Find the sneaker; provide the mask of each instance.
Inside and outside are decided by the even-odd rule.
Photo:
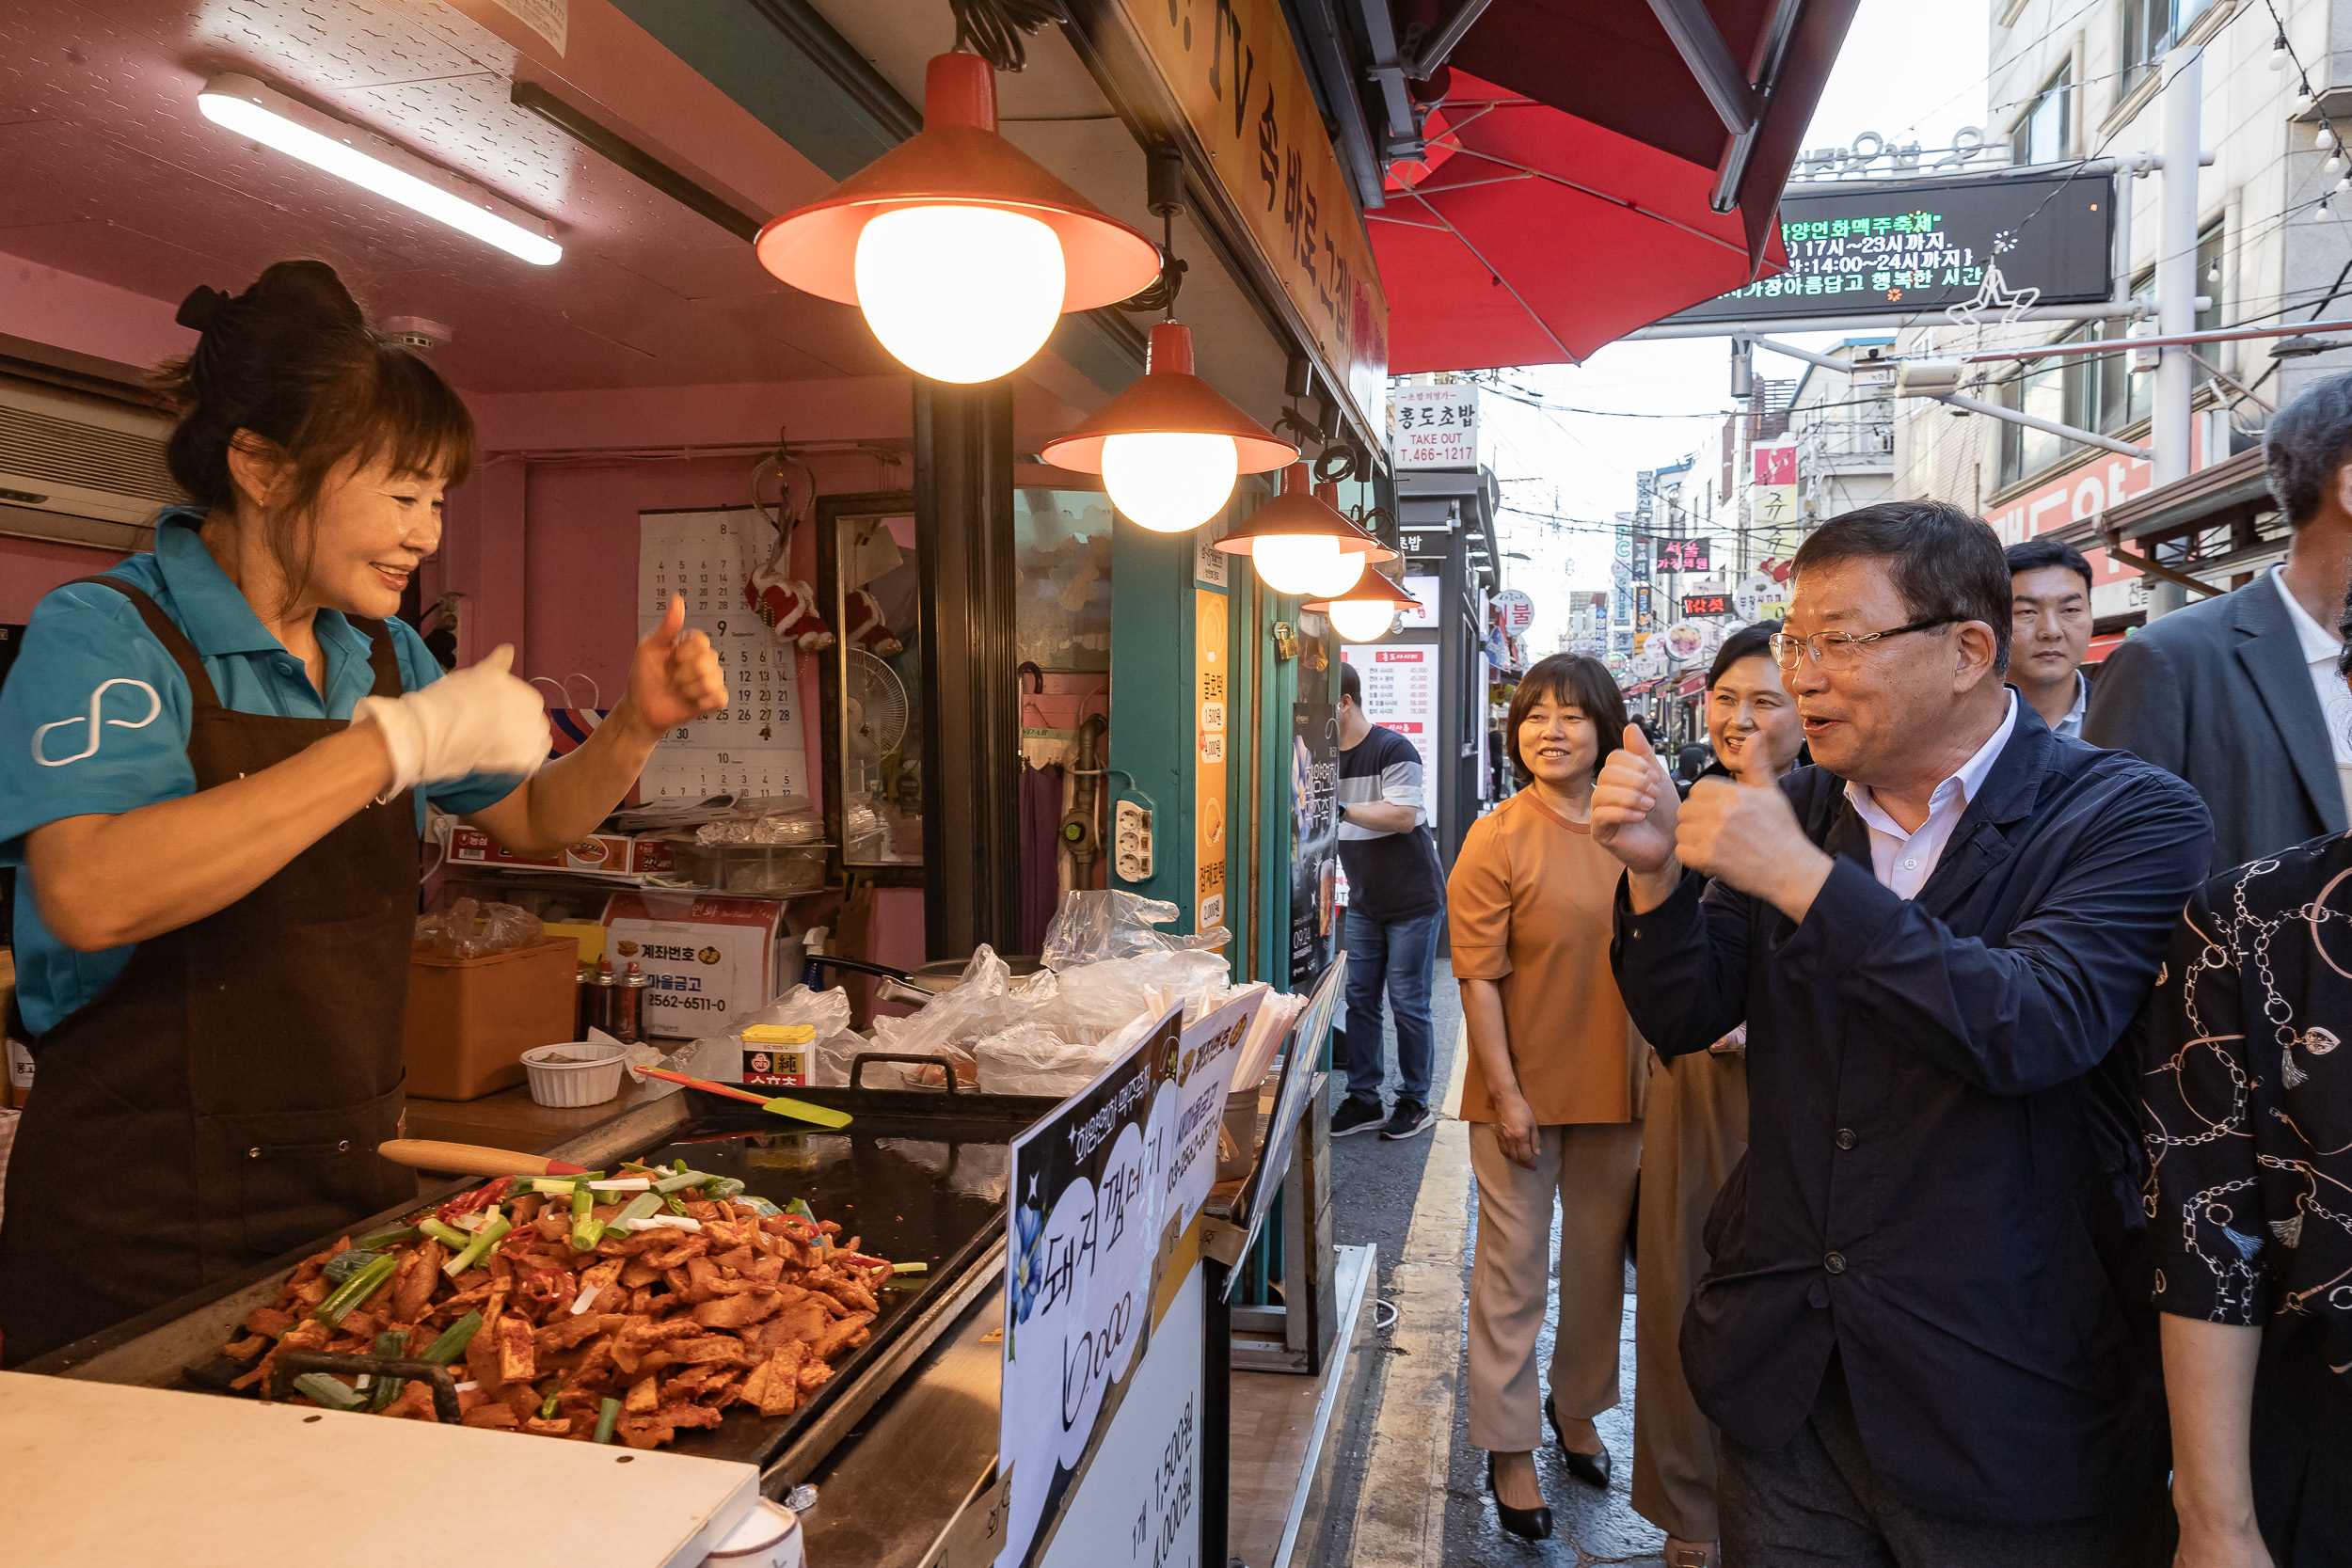
[[[1405,1140],[1418,1135],[1434,1126],[1437,1117],[1428,1107],[1419,1101],[1408,1099],[1400,1099],[1381,1131],[1381,1136],[1388,1140]]]
[[[1387,1115],[1380,1101],[1350,1096],[1332,1117],[1329,1135],[1336,1137],[1367,1132],[1381,1127]]]

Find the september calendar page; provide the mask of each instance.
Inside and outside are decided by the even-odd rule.
[[[674,730],[659,743],[640,780],[642,800],[699,799],[723,791],[763,797],[811,793],[792,649],[782,647],[743,596],[744,583],[774,548],[775,531],[766,519],[747,507],[706,511],[641,513],[640,637],[659,626],[674,594],[685,596],[687,628],[705,632],[725,665],[732,705]]]

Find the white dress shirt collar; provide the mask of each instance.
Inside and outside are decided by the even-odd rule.
[[[2069,711],[2054,728],[2054,733],[2068,738],[2079,738],[2086,713],[2090,692],[2088,680],[2079,668],[2075,672],[2076,694],[2073,705]]]
[[[2313,619],[2289,590],[2283,579],[2283,565],[2273,567],[2269,574],[2293,625],[2306,663],[2315,663],[2326,658],[2331,665],[2341,656],[2342,641]]]
[[[1914,897],[1934,869],[1957,822],[1976,797],[2016,727],[2018,694],[2009,688],[2006,719],[1981,748],[1934,789],[1928,816],[1915,831],[1906,831],[1879,805],[1870,788],[1849,781],[1844,793],[1869,831],[1876,879],[1906,899]]]

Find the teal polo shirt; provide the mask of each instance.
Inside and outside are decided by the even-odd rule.
[[[62,816],[126,812],[197,792],[187,749],[193,701],[185,676],[128,599],[108,588],[69,584],[39,601],[0,699],[0,864],[23,865],[27,832]],[[215,562],[197,533],[202,511],[177,507],[159,516],[154,553],[133,556],[104,574],[145,592],[190,639],[223,705],[235,711],[289,718],[346,720],[373,684],[369,638],[338,612],[321,610],[313,623],[326,657],[326,695],[312,686],[303,664],[262,626],[247,601]],[[135,943],[87,954],[64,947],[41,922],[37,886],[20,875],[13,933],[18,1003],[27,1028],[42,1034],[99,994],[126,966]],[[521,783],[519,777],[485,774],[417,790],[414,807],[421,831],[427,799],[454,815],[472,813],[502,800]],[[405,690],[415,690],[440,677],[440,667],[412,627],[389,621]]]

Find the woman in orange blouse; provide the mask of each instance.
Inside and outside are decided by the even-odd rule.
[[[1591,840],[1588,823],[1594,777],[1627,723],[1620,691],[1604,667],[1590,657],[1561,655],[1539,660],[1518,684],[1505,730],[1521,789],[1470,829],[1449,883],[1450,940],[1471,1049],[1462,1101],[1480,1206],[1469,1316],[1470,1440],[1490,1452],[1489,1480],[1503,1528],[1533,1540],[1548,1537],[1551,1527],[1534,1461],[1541,1415],[1549,1419],[1570,1475],[1606,1489],[1612,1462],[1592,1419],[1617,1404],[1626,1236],[1633,1212],[1647,1053],[1619,997],[1610,963],[1612,906],[1621,866]],[[1558,1273],[1558,1319],[1548,1396],[1539,1400],[1534,1354],[1546,1307],[1554,1194],[1563,1207]]]

